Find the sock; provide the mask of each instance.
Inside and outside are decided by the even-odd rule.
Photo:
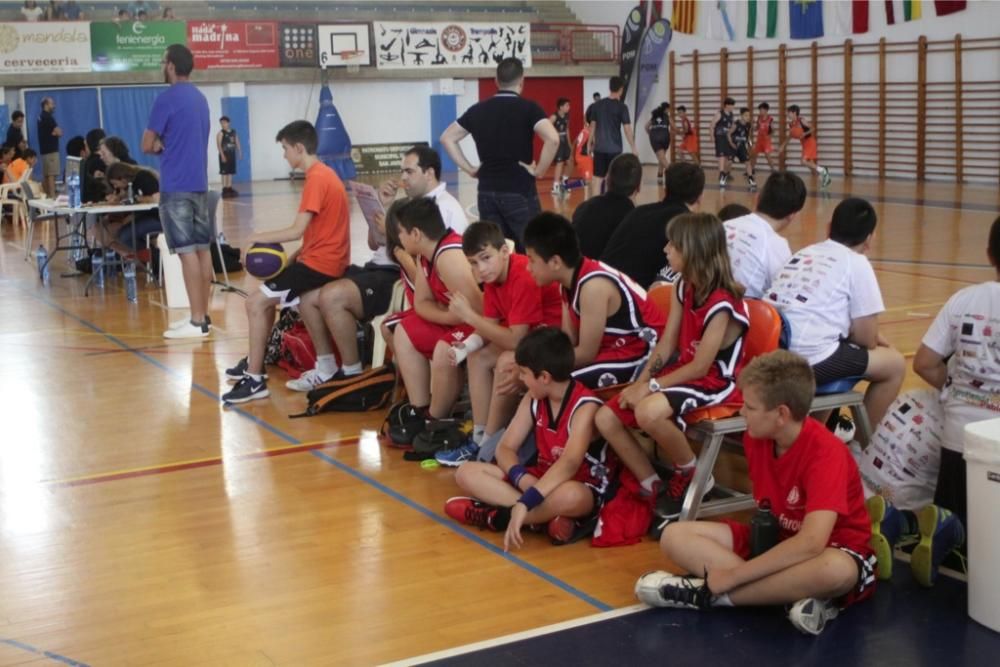
[[[654,490],[654,484],[661,481],[660,477],[655,473],[640,482],[642,489],[646,491],[651,495]]]
[[[481,443],[485,436],[485,425],[474,425],[472,437],[474,442],[478,445]]]
[[[511,515],[511,508],[505,507],[498,507],[491,524],[498,530],[505,531],[508,527]]]
[[[244,376],[249,377],[256,382],[260,382],[263,381],[263,374],[255,374],[247,372]]]
[[[713,596],[710,603],[712,607],[735,607],[734,603],[730,599],[729,595],[724,593],[724,594]]]
[[[696,466],[697,462],[697,458],[693,458],[687,463],[679,465],[675,464],[675,469],[683,471],[693,470]]]
[[[360,374],[364,370],[361,362],[353,364],[346,364],[342,366],[342,370],[346,376],[351,376]]]
[[[315,368],[322,376],[327,377],[334,375],[337,372],[338,368],[335,356],[332,354],[328,354],[324,355],[318,355]]]

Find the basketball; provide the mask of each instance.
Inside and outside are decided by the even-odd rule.
[[[279,274],[285,267],[287,263],[287,257],[281,244],[273,243],[256,243],[249,248],[246,254],[245,264],[247,272],[260,280],[268,280]]]

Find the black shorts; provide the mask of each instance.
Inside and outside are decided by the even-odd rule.
[[[660,129],[654,129],[650,131],[649,136],[651,146],[654,152],[661,150],[668,150],[671,142],[671,135],[669,130],[662,128]]]
[[[344,274],[343,278],[355,284],[360,293],[364,320],[369,320],[388,311],[394,287],[399,277],[399,267],[374,264],[369,262],[363,267],[352,265],[348,267]]]
[[[554,163],[565,163],[571,158],[571,148],[568,139],[562,136],[560,138],[560,144],[554,159]]]
[[[962,453],[943,447],[940,452],[941,457],[934,499],[934,504],[949,510],[959,517],[963,525],[967,526],[967,474],[965,461]]]
[[[727,135],[715,135],[715,154],[717,158],[733,158],[736,154],[736,150],[730,143]]]
[[[816,381],[817,386],[848,378],[864,376],[867,371],[869,356],[868,349],[849,342],[845,340],[841,340],[838,348],[829,356],[812,367]]]
[[[236,174],[236,152],[225,152],[226,161],[224,162],[220,155],[219,164],[219,171],[220,175],[232,175]]]
[[[734,152],[733,159],[738,162],[745,163],[749,161],[749,149],[746,143],[738,144],[736,149]]]
[[[611,153],[599,152],[595,150],[593,154],[594,171],[593,175],[597,177],[604,178],[607,174],[611,161],[621,153]]]
[[[336,279],[336,276],[330,276],[311,269],[302,262],[294,262],[273,278],[261,285],[260,289],[267,297],[279,299],[281,308],[297,306],[301,295],[319,288]]]

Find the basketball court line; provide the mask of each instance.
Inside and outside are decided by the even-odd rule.
[[[0,637],[0,644],[7,645],[36,655],[45,657],[72,667],[90,667],[87,663],[80,662],[59,654],[41,649],[26,643],[11,639]]]
[[[869,261],[896,264],[926,266],[932,266],[950,268],[981,269],[986,269],[995,270],[993,266],[986,264],[958,263],[916,260],[893,259],[885,258],[869,258]]]
[[[417,665],[451,658],[494,647],[556,633],[562,631],[629,615],[649,609],[645,604],[635,604],[629,606],[611,610],[511,634],[408,658],[388,663],[383,663],[380,667],[404,667],[410,665]]]
[[[72,487],[167,473],[209,466],[219,465],[226,461],[242,461],[274,457],[328,447],[355,444],[360,441],[360,435],[325,440],[265,449],[236,455],[207,457],[120,470],[90,474],[55,480],[41,480],[41,484],[57,487]]]
[[[612,607],[524,560],[503,550],[454,522],[421,505],[373,478],[333,458],[321,451],[313,450],[311,454],[380,492],[416,511],[454,533],[480,546],[584,602],[602,611],[610,611]],[[71,312],[60,305],[42,296],[29,291],[20,284],[15,284],[19,290],[97,333],[104,335],[107,339],[142,360],[175,377],[190,381],[189,377],[144,353],[129,346],[117,337],[106,333],[96,325]],[[232,406],[226,409],[251,421],[294,446],[303,445],[298,439],[237,406]],[[218,403],[222,402],[219,395],[196,383],[190,382],[191,388]]]

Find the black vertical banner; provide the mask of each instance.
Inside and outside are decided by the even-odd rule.
[[[640,41],[646,24],[645,8],[640,4],[633,8],[629,13],[622,29],[620,75],[624,81],[623,100],[625,99],[637,58]]]

